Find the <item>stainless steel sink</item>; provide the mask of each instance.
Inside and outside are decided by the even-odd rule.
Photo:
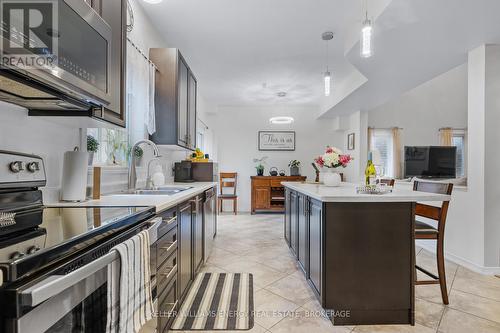
[[[174,186],[164,185],[166,186],[161,186],[155,189],[140,189],[132,190],[128,192],[129,194],[146,195],[173,195],[189,189],[193,187],[189,186]]]

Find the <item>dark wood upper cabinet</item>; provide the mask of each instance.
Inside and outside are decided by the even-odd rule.
[[[102,111],[101,118],[109,122],[113,123],[122,127],[126,127],[126,42],[126,34],[127,0],[116,0],[110,1],[92,0],[88,0],[93,9],[110,25],[112,32],[111,59],[111,75],[109,78],[110,82],[109,86],[111,98],[110,104],[104,107]]]
[[[150,59],[155,63],[159,70],[156,75],[155,96],[156,122],[156,132],[151,136],[151,140],[159,145],[178,146],[192,150],[196,148],[197,92],[197,82],[193,73],[187,63],[178,49],[170,48],[154,48],[150,50]]]
[[[188,81],[188,120],[189,122],[187,131],[188,135],[188,145],[192,148],[196,148],[196,134],[197,116],[196,118],[197,112],[197,81],[195,77],[192,72],[189,72]]]

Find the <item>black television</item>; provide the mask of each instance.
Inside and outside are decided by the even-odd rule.
[[[415,177],[424,178],[456,178],[456,147],[444,146],[405,146],[405,178]]]

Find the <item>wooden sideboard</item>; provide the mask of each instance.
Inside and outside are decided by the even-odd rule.
[[[285,208],[285,195],[284,188],[281,182],[286,181],[306,181],[306,176],[251,176],[251,213],[254,214],[257,212],[284,212]]]

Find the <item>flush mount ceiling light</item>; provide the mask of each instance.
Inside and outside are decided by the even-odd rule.
[[[331,91],[331,74],[329,70],[328,62],[329,58],[328,51],[328,42],[333,39],[335,33],[331,32],[325,32],[322,34],[322,38],[326,43],[326,70],[324,74],[324,92],[325,96],[329,96]]]
[[[365,58],[369,58],[373,55],[372,44],[372,40],[373,30],[372,21],[368,17],[368,0],[365,0],[365,17],[362,28],[361,32],[360,49],[360,53],[361,57]]]
[[[277,124],[281,125],[286,124],[291,124],[294,122],[294,118],[292,117],[284,116],[280,116],[278,117],[273,117],[269,119],[269,122],[273,124]]]
[[[145,2],[151,4],[157,4],[162,2],[164,0],[142,0]]]

